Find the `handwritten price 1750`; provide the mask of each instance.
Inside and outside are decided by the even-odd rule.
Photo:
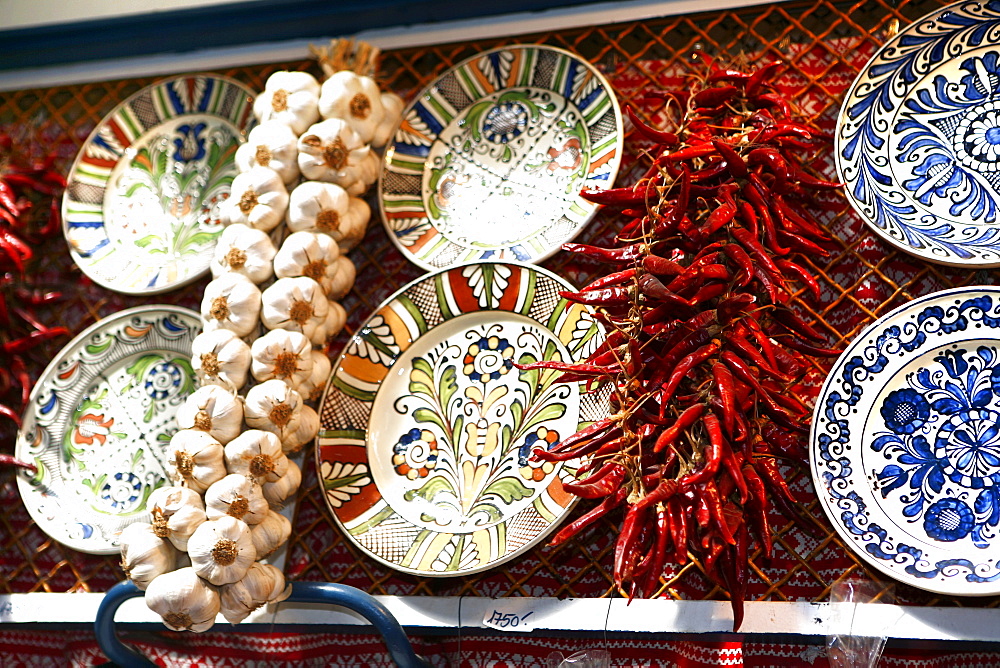
[[[503,613],[494,609],[491,614],[484,621],[484,625],[498,629],[505,630],[512,630],[516,629],[526,631],[531,631],[530,622],[526,621],[535,611],[531,611],[522,614],[510,613]]]

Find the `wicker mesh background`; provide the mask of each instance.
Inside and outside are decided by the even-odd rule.
[[[516,41],[549,44],[570,50],[599,65],[616,84],[621,102],[628,102],[645,86],[664,85],[665,80],[691,70],[689,54],[697,48],[728,61],[750,53],[754,59],[782,59],[788,63],[780,78],[782,90],[821,126],[833,129],[842,94],[896,21],[904,25],[943,4],[938,0],[863,1],[859,2],[798,2],[572,30],[553,35],[526,35]],[[428,579],[400,575],[363,555],[339,533],[325,507],[311,460],[306,467],[286,570],[293,579],[345,582],[376,594],[589,597],[615,595],[610,576],[613,523],[609,522],[558,549],[537,548],[501,568],[464,578]],[[821,304],[798,300],[836,344],[848,342],[865,324],[914,297],[949,287],[995,282],[994,273],[958,271],[914,261],[877,241],[840,197],[824,220],[840,242],[840,250],[824,260],[805,260],[824,286]],[[123,577],[114,557],[96,557],[75,552],[48,538],[32,524],[20,501],[12,472],[0,469],[0,592],[67,591],[103,591]],[[154,80],[142,79],[0,94],[0,129],[26,141],[57,148],[66,168],[92,128],[120,101]],[[748,597],[760,600],[825,600],[835,579],[862,569],[829,528],[820,536],[808,535],[775,517],[776,555],[769,564],[755,554]],[[42,246],[31,271],[37,283],[62,289],[65,299],[39,312],[45,323],[63,323],[78,332],[99,317],[144,301],[108,292],[91,284],[70,261],[63,238],[53,238]],[[376,219],[362,245],[351,254],[359,270],[356,288],[343,302],[349,314],[347,331],[335,341],[331,356],[384,298],[420,273],[397,253]],[[481,51],[513,40],[487,40],[383,53],[380,78],[384,86],[408,97],[459,61]],[[690,563],[663,587],[662,595],[680,598],[722,598],[725,594],[709,586],[697,563]],[[273,70],[306,69],[320,75],[315,63],[303,61],[220,71],[259,91]],[[896,587],[899,601],[922,605],[995,605],[1000,599],[944,599],[906,587]],[[593,267],[573,264],[564,252],[545,264],[580,285],[590,279]],[[804,466],[796,474],[796,486],[809,511],[827,528]],[[29,369],[35,378],[66,340],[57,340],[38,347],[28,354]],[[606,240],[614,235],[615,217],[600,215],[585,231],[580,241]],[[204,286],[204,281],[158,299],[195,307]],[[619,183],[632,183],[629,166],[637,166],[635,143],[628,141]],[[829,150],[814,165],[826,175],[834,174]],[[14,436],[6,425],[0,451],[10,453]]]

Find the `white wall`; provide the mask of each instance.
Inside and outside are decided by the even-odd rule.
[[[204,5],[215,5],[231,3],[239,0],[42,0],[0,0],[0,30],[31,27],[39,25],[81,21],[91,19],[104,19],[119,16],[189,8]]]

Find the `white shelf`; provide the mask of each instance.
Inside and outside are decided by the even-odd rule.
[[[546,632],[720,634],[732,633],[732,612],[727,602],[599,599],[412,597],[376,596],[407,630],[478,630],[491,628],[485,622],[495,611],[523,616],[532,611],[530,627],[543,636]],[[992,609],[897,606],[882,604],[865,605],[770,602],[748,602],[740,634],[794,636],[861,635],[883,634],[901,640],[1000,642],[1000,610]],[[35,593],[0,595],[0,624],[93,624],[103,595],[88,593]],[[310,626],[321,632],[325,626],[368,626],[366,620],[345,609],[319,605],[283,603],[256,612],[243,623],[272,626]],[[123,602],[116,615],[116,624],[161,624],[158,616],[149,610],[140,597]],[[229,625],[220,617],[218,623],[229,629]]]

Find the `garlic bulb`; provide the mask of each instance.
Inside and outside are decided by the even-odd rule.
[[[316,411],[308,405],[303,405],[301,408],[299,422],[295,429],[290,431],[282,440],[282,446],[285,452],[291,454],[299,452],[305,444],[314,439],[318,433],[320,426],[320,420]]]
[[[257,166],[248,171],[239,174],[232,180],[230,196],[223,205],[223,213],[230,224],[243,224],[266,232],[272,230],[282,221],[289,199],[289,194],[280,175],[270,168]]]
[[[261,304],[261,290],[251,281],[239,273],[227,272],[209,282],[205,289],[201,306],[201,316],[204,323],[204,330],[229,329],[241,337],[250,335],[258,327]]]
[[[290,585],[286,587],[284,575],[279,569],[271,565],[254,562],[240,581],[223,586],[220,590],[221,600],[221,614],[232,624],[241,623],[253,611],[266,604],[285,600],[291,593]]]
[[[153,515],[153,530],[159,537],[168,539],[177,550],[186,551],[189,538],[201,523],[207,519],[203,501],[201,495],[190,488],[180,487],[161,487],[154,491],[146,502]]]
[[[126,577],[130,580],[141,590],[145,590],[154,579],[175,568],[177,552],[170,542],[160,537],[154,530],[153,526],[147,523],[132,523],[125,528],[120,535],[121,565]]]
[[[243,409],[240,399],[229,391],[217,385],[206,385],[195,390],[178,409],[175,418],[180,429],[194,429],[207,432],[222,444],[228,443],[240,433],[242,427]]]
[[[197,574],[213,585],[223,585],[238,581],[246,574],[247,570],[256,559],[256,551],[253,544],[248,524],[226,514],[216,519],[205,522],[194,533],[188,543],[188,551],[193,567]]]
[[[292,231],[313,230],[334,235],[340,229],[343,219],[349,214],[350,197],[344,188],[336,184],[319,181],[305,181],[294,188],[290,194],[287,216],[287,227]]]
[[[175,631],[205,632],[213,625],[221,607],[221,600],[217,591],[198,576],[193,568],[185,567],[162,575],[154,580],[146,590],[145,600],[148,607],[161,616],[166,626]]]
[[[226,475],[223,446],[207,432],[193,429],[181,429],[174,434],[167,449],[167,473],[171,480],[185,485],[198,493],[204,492],[210,485]]]
[[[371,209],[365,200],[353,196],[349,202],[348,214],[344,219],[338,234],[331,234],[339,243],[342,254],[346,254],[355,247],[365,236],[371,216]]]
[[[374,146],[378,147],[385,146],[390,140],[400,122],[403,109],[405,104],[402,98],[394,93],[386,91],[381,94],[381,101],[383,106],[384,112],[383,118],[376,129],[371,142]]]
[[[195,337],[192,343],[192,367],[202,385],[216,385],[234,391],[242,388],[246,381],[251,361],[250,346],[229,329],[217,329],[212,331],[204,332]]]
[[[210,267],[214,278],[218,278],[222,273],[231,272],[242,274],[255,284],[263,283],[273,276],[272,262],[276,252],[274,244],[266,232],[241,224],[232,224],[225,228],[218,239]]]
[[[224,453],[227,470],[231,473],[252,477],[260,483],[276,482],[286,475],[290,463],[283,451],[278,437],[273,432],[251,428],[226,445]]]
[[[375,81],[369,77],[360,75],[348,70],[343,70],[333,74],[322,84],[319,105],[320,116],[327,119],[343,119],[359,137],[361,141],[367,143],[371,142],[376,130],[384,115],[381,94]]]
[[[298,149],[298,135],[286,124],[276,120],[271,120],[260,124],[251,130],[245,143],[241,144],[235,155],[235,162],[240,172],[247,172],[255,166],[267,167],[278,173],[286,185],[294,183],[299,178],[299,170],[297,161]]]
[[[340,250],[336,241],[328,235],[307,231],[301,231],[290,234],[283,242],[273,261],[275,275],[279,278],[305,276],[312,278],[321,284],[325,294],[329,294],[334,279],[340,266],[336,263],[340,255]]]
[[[347,190],[348,194],[355,197],[359,197],[363,196],[371,184],[375,183],[378,179],[381,168],[381,160],[378,154],[372,151],[368,153],[361,165],[359,172],[359,179],[352,184]]]
[[[245,420],[250,427],[272,432],[283,442],[298,429],[303,407],[301,395],[281,380],[273,379],[252,387],[247,394],[245,402]]]
[[[253,109],[256,117],[261,123],[271,120],[276,120],[289,126],[296,135],[300,135],[319,119],[318,100],[321,90],[319,82],[311,75],[305,72],[291,71],[281,71],[271,74],[265,83],[265,89],[255,100]]]
[[[331,374],[332,368],[332,364],[329,358],[323,351],[313,349],[311,353],[313,363],[312,370],[308,378],[296,388],[306,402],[313,403],[317,403],[321,398]]]
[[[272,510],[281,510],[284,506],[285,501],[295,494],[301,485],[302,476],[300,468],[293,459],[288,459],[288,466],[285,475],[273,482],[266,482],[261,485],[262,491]]]
[[[283,329],[300,332],[309,338],[314,344],[319,345],[325,342],[325,338],[317,338],[325,335],[325,326],[330,305],[321,286],[313,279],[307,277],[279,278],[262,293],[262,306],[259,318],[268,329]]]
[[[343,328],[346,322],[346,311],[340,303],[331,301],[329,305],[329,310],[325,321],[321,329],[318,329],[313,340],[325,342],[340,332]]]
[[[258,483],[253,478],[237,473],[231,473],[215,483],[205,492],[206,513],[210,521],[225,516],[232,517],[243,521],[248,525],[254,525],[263,521],[268,511],[268,504]]]
[[[283,329],[273,329],[255,341],[251,347],[252,365],[251,369],[255,380],[262,381],[277,378],[296,388],[310,376],[313,363],[311,354],[312,345],[309,339],[302,333]]]
[[[339,300],[348,294],[355,283],[356,277],[356,267],[347,255],[340,255],[336,262],[336,271],[330,282],[328,297],[332,300]]]
[[[298,164],[304,178],[335,183],[346,189],[360,179],[363,162],[371,148],[356,134],[344,120],[333,118],[313,125],[300,137],[298,145]]]
[[[270,509],[261,523],[251,527],[251,535],[259,559],[267,558],[288,541],[292,529],[291,522],[283,515]]]

